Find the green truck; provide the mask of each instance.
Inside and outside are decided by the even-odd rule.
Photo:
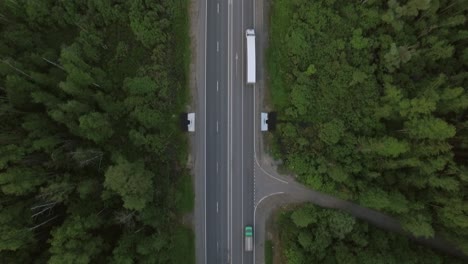
[[[252,226],[245,226],[245,233],[244,231],[245,239],[245,251],[252,251],[253,249],[253,230]]]

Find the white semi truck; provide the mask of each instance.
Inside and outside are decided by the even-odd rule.
[[[246,30],[247,50],[247,84],[255,84],[256,80],[256,63],[255,42],[255,33],[254,29],[248,29]]]

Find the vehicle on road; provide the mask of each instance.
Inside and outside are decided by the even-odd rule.
[[[252,251],[253,249],[253,230],[252,226],[245,226],[245,251]]]
[[[261,113],[261,131],[268,131],[268,113],[262,112]]]
[[[187,118],[187,130],[190,132],[194,132],[195,130],[195,113],[188,113]]]
[[[256,81],[256,62],[255,41],[255,33],[254,29],[248,29],[246,30],[247,50],[247,83],[250,84],[254,84]]]

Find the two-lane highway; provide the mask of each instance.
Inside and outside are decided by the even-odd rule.
[[[196,233],[197,263],[226,263],[253,263],[253,252],[245,252],[243,230],[246,225],[253,225],[254,192],[253,157],[253,103],[254,87],[245,83],[245,29],[253,27],[253,0],[201,0],[198,6],[198,14],[202,16],[198,20],[199,45],[197,50],[198,56],[198,71],[204,75],[197,78],[198,94],[197,102],[198,110],[196,141],[196,171],[197,175],[196,188]]]
[[[232,256],[232,263],[243,263],[248,264],[253,263],[253,252],[246,252],[244,242],[244,228],[247,224],[253,226],[254,192],[254,175],[253,171],[254,161],[253,124],[254,112],[253,114],[254,85],[246,85],[246,41],[245,30],[253,28],[253,0],[238,0],[233,2],[232,10],[233,14],[230,24],[232,25],[232,49],[230,53],[233,67],[230,71],[232,78],[232,103],[229,112],[232,116],[232,153],[233,157],[232,162],[232,211],[231,215],[232,221],[231,229],[232,235],[232,244],[231,248]]]
[[[228,55],[226,49],[228,42],[228,21],[224,18],[228,17],[228,1],[207,1],[206,6],[207,10],[206,23],[206,84],[205,88],[206,118],[205,138],[206,150],[206,158],[201,162],[206,162],[205,185],[206,190],[205,197],[205,225],[206,263],[228,263],[229,249],[229,232],[227,224],[228,220],[228,200],[229,186],[228,177],[229,173],[228,126],[228,110],[227,106],[229,101],[228,78]]]
[[[198,117],[196,141],[197,180],[196,185],[196,243],[198,263],[253,263],[253,252],[245,252],[243,230],[246,225],[253,225],[254,187],[253,164],[253,85],[245,85],[245,28],[253,28],[253,0],[201,0],[198,7],[200,16],[198,33],[201,39],[198,50],[198,71],[203,74],[198,80]]]

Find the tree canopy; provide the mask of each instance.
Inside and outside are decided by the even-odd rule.
[[[468,97],[467,88],[468,44],[467,18],[468,6],[465,1],[435,0],[342,1],[328,0],[310,1],[304,0],[274,0],[272,6],[270,44],[267,54],[272,106],[278,114],[278,126],[272,138],[274,156],[282,160],[286,168],[297,174],[300,181],[315,189],[330,193],[394,215],[400,219],[406,229],[420,236],[433,236],[435,232],[440,232],[468,253],[468,210],[460,204],[468,204],[468,176],[467,162],[468,140],[467,120]]]
[[[291,211],[282,211],[276,221],[281,242],[281,253],[284,263],[292,264],[319,263],[348,263],[352,264],[371,263],[447,263],[453,264],[462,263],[462,261],[442,254],[414,243],[401,235],[386,232],[358,220],[347,214],[331,209],[321,209],[309,204],[299,206]],[[298,219],[309,219],[307,224],[302,220],[298,222]]]
[[[0,263],[190,263],[194,261],[193,243],[182,240],[193,240],[193,235],[180,222],[181,215],[190,210],[193,202],[190,177],[186,164],[186,138],[178,128],[178,120],[174,117],[184,110],[187,99],[188,22],[186,18],[188,1],[133,1],[111,0],[81,1],[0,1],[0,197]],[[183,244],[188,253],[182,256],[173,252]]]

